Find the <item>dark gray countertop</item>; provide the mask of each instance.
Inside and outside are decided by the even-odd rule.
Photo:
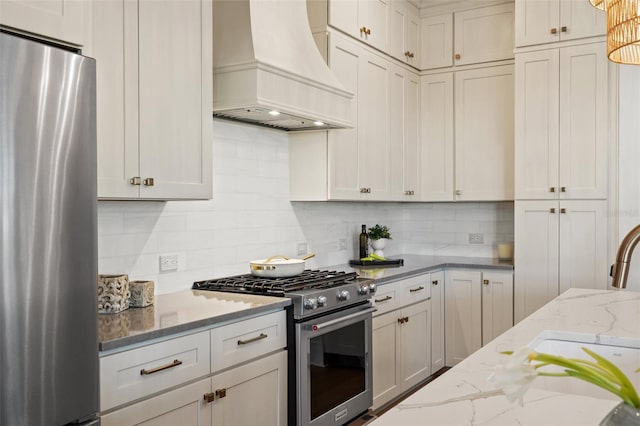
[[[377,284],[382,284],[417,275],[448,268],[457,268],[513,271],[513,260],[503,261],[496,258],[485,258],[465,257],[401,254],[389,256],[389,259],[404,259],[404,265],[397,267],[378,267],[374,266],[358,267],[353,267],[346,264],[329,267],[329,269],[336,270],[343,270],[349,272],[355,271],[365,278],[371,278],[375,280]]]
[[[143,308],[131,308],[119,314],[98,314],[99,338],[99,349],[104,352],[162,337],[195,329],[219,324],[281,309],[291,304],[290,299],[273,297],[194,290],[186,290],[178,292],[156,295],[154,305]],[[400,254],[389,259],[404,259],[404,265],[399,267],[352,267],[347,264],[330,266],[322,269],[352,271],[358,272],[362,277],[374,279],[377,284],[383,284],[405,278],[447,268],[456,268],[513,271],[513,261],[500,261],[494,258],[481,258]]]
[[[291,304],[291,300],[284,298],[195,290],[187,290],[178,292],[156,295],[154,305],[143,308],[132,308],[117,314],[98,314],[99,346],[100,351],[108,351],[162,337],[203,327],[212,326],[268,312],[282,309]]]

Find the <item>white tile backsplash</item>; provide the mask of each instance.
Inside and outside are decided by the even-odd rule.
[[[513,241],[513,203],[370,203],[348,202],[289,202],[288,135],[284,132],[215,119],[214,124],[214,194],[212,200],[156,202],[146,201],[100,201],[98,207],[99,273],[128,273],[131,279],[148,279],[156,281],[156,293],[165,293],[189,288],[194,280],[248,273],[248,261],[278,254],[296,256],[298,243],[307,242],[309,252],[316,252],[316,257],[308,261],[308,266],[314,268],[345,263],[357,256],[360,225],[386,224],[391,230],[393,238],[388,244],[384,254],[391,255],[401,253],[455,255],[489,257],[495,255],[497,242]],[[179,266],[177,271],[159,273],[159,255],[178,254]],[[484,234],[484,244],[468,245],[469,232]],[[339,239],[347,240],[347,250],[339,250]]]

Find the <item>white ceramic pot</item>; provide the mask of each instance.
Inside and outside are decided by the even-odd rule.
[[[386,238],[380,238],[382,239],[375,240],[371,240],[371,245],[374,250],[374,253],[379,256],[384,257],[383,249],[385,248],[387,240]]]
[[[301,274],[304,270],[305,264],[305,260],[314,256],[314,254],[310,254],[301,259],[291,259],[285,256],[279,255],[273,256],[267,259],[255,260],[250,262],[250,269],[252,274],[260,277],[273,278],[281,278],[295,276]]]

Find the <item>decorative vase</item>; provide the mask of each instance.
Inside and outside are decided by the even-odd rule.
[[[374,253],[379,256],[384,257],[383,248],[384,250],[387,240],[386,238],[379,238],[381,239],[373,240],[371,241],[371,245],[374,250]]]
[[[640,410],[622,402],[616,406],[604,417],[600,423],[600,426],[618,426],[627,425],[631,426],[636,425],[640,425]]]

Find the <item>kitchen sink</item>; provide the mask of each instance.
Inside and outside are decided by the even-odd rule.
[[[640,373],[635,372],[640,366],[640,339],[558,331],[544,331],[535,338],[528,346],[537,351],[572,358],[578,358],[588,360],[594,360],[583,351],[581,347],[585,347],[612,362],[624,372],[631,381],[639,393],[640,391]],[[612,399],[619,399],[614,395],[596,386],[578,379],[567,377],[537,377],[533,383],[533,387],[566,393]],[[544,371],[563,371],[557,366],[546,366]]]

